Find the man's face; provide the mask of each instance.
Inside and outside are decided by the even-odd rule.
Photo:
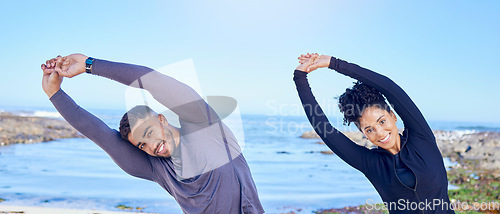
[[[152,156],[159,157],[170,157],[174,150],[175,144],[174,135],[168,127],[168,123],[164,116],[160,114],[158,115],[152,114],[151,116],[145,119],[139,120],[135,124],[131,124],[132,128],[130,133],[128,137],[130,142],[134,145],[148,154]]]

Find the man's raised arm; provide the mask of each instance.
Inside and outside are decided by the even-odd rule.
[[[208,122],[212,123],[219,120],[212,108],[203,100],[197,92],[187,85],[176,80],[176,79],[160,73],[148,67],[130,64],[107,61],[105,60],[93,59],[91,66],[87,64],[88,69],[85,68],[88,57],[82,54],[73,54],[68,56],[60,58],[57,62],[56,70],[62,75],[68,77],[72,77],[78,75],[87,71],[93,74],[111,79],[126,85],[138,88],[143,88],[150,92],[155,99],[178,115],[183,120],[194,123],[203,123]]]
[[[104,122],[76,104],[60,87],[62,82],[62,78],[59,73],[54,71],[52,64],[53,62],[47,61],[47,65],[43,64],[42,69],[44,73],[42,81],[42,87],[45,92],[57,110],[68,123],[107,152],[119,167],[129,174],[136,177],[152,180],[153,175],[151,165],[147,154],[135,147],[130,143],[123,140],[120,136],[119,132],[108,127]]]

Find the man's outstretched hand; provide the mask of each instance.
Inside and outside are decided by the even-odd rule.
[[[61,56],[57,56],[59,57],[49,60],[47,60],[46,63],[41,65],[41,69],[43,70],[42,87],[44,91],[50,99],[58,90],[59,90],[62,82],[63,77],[58,74],[59,73],[55,71],[55,61]]]
[[[45,73],[51,73],[55,71],[61,76],[70,78],[78,75],[85,72],[85,62],[88,57],[82,54],[72,54],[67,56],[61,57],[59,56],[53,59],[47,61],[47,64],[41,66]],[[44,69],[45,65],[45,68],[50,68],[52,69]]]
[[[85,62],[88,57],[82,54],[72,54],[64,57],[58,56],[55,58],[46,61],[46,63],[41,65],[41,69],[43,70],[42,87],[44,91],[48,96],[50,98],[60,89],[63,77],[67,77],[71,78],[85,72]]]

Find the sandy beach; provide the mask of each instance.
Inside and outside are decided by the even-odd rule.
[[[121,214],[125,213],[132,214],[137,214],[137,212],[114,212],[110,211],[92,210],[67,209],[57,208],[40,207],[20,206],[16,206],[0,205],[0,214]],[[148,214],[146,213],[140,212],[142,213],[140,214]]]

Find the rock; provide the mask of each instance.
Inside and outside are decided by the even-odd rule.
[[[323,154],[330,155],[334,154],[333,151],[329,150],[325,150],[327,151],[322,151],[319,153]]]
[[[67,138],[79,138],[84,137],[79,133],[65,121],[56,119],[37,117],[28,117],[13,115],[9,113],[3,112],[0,115],[0,146],[19,143],[23,144],[34,143],[49,141],[56,139]]]
[[[464,147],[466,146],[459,146],[452,149],[454,150],[452,151],[460,153],[464,153],[470,150],[471,148],[470,146]]]
[[[313,130],[311,131],[307,131],[303,133],[300,137],[302,138],[311,139],[318,139],[320,138],[318,134]]]
[[[434,131],[434,132],[438,146],[443,156],[450,157],[453,161],[465,162],[471,165],[471,167],[486,170],[492,170],[493,173],[500,172],[500,133],[496,132],[483,132],[461,131]]]

